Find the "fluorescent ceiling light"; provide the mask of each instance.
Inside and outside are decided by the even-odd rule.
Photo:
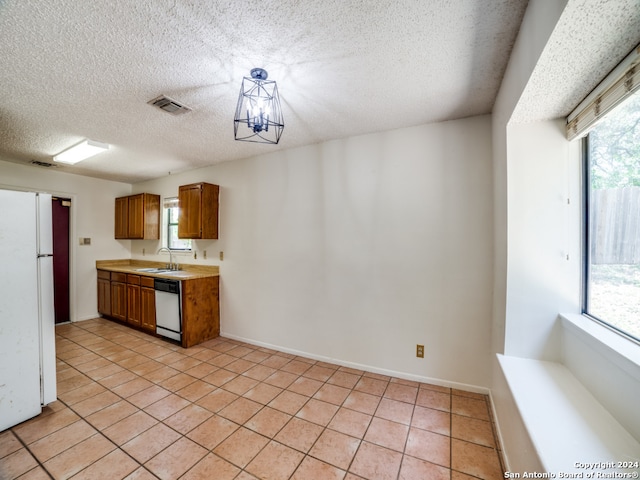
[[[107,144],[89,140],[85,140],[80,143],[68,149],[53,157],[54,161],[73,165],[74,164],[91,157],[97,154],[109,149],[109,145]]]

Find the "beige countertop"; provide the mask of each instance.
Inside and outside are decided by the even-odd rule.
[[[157,273],[139,271],[140,269],[151,268],[164,268],[167,264],[162,262],[138,260],[126,259],[118,260],[96,260],[96,268],[101,270],[154,277],[161,278],[167,278],[179,280],[187,280],[219,276],[219,266],[207,266],[187,264],[180,264],[180,270],[171,272]]]

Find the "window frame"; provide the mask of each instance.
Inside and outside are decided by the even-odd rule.
[[[582,246],[583,253],[582,257],[581,306],[581,313],[593,320],[600,322],[600,320],[589,313],[590,284],[591,264],[591,239],[590,226],[591,205],[590,200],[591,180],[589,150],[589,136],[585,135],[581,140],[581,145],[582,149],[581,156],[581,169],[582,177],[581,181],[582,197]]]

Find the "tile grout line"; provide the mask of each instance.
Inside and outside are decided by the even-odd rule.
[[[120,450],[121,451],[135,462],[138,466],[138,468],[142,467],[143,468],[151,473],[148,469],[119,445],[117,444],[100,430],[92,424],[83,416],[74,410],[72,406],[68,405],[63,401],[59,400],[60,402],[86,422],[100,435],[108,441],[115,446],[115,449],[108,452],[103,456],[97,459],[90,464],[86,466],[78,472],[74,473],[72,477],[91,467],[93,465],[101,460],[116,450]],[[73,447],[73,446],[65,450],[66,451]],[[129,418],[131,415],[129,416],[124,418]],[[136,471],[137,469],[133,470]]]
[[[241,472],[247,471],[245,469],[258,454],[263,451],[270,442],[274,439],[271,439],[263,435],[259,432],[249,429],[242,424],[239,424],[234,421],[224,417],[221,418],[225,418],[235,424],[238,425],[238,428],[246,428],[251,431],[261,436],[267,440],[268,440],[264,447],[261,448],[247,464],[245,467],[241,467],[231,462],[230,463],[235,466],[239,468],[240,468]],[[149,471],[146,467],[130,455],[123,449],[118,445],[106,436],[102,431],[97,429],[94,425],[91,426],[99,433],[113,444],[115,445],[117,449],[121,450],[136,462],[140,467],[145,468],[145,470]],[[187,434],[183,434],[182,432],[176,430],[172,427],[169,425],[165,424],[163,420],[158,420],[158,423],[161,423],[171,429],[177,433],[182,437],[180,438],[186,438],[192,441],[188,436],[187,438]],[[243,375],[246,371],[241,373],[234,372],[230,370],[227,370],[223,367],[219,367],[209,364],[213,367],[217,368],[218,370],[223,369],[227,371],[235,374],[237,376],[234,379],[242,375],[246,378],[251,378]],[[126,401],[133,406],[139,410],[137,411],[143,411],[144,413],[144,409],[136,406],[137,405],[132,404],[124,397],[114,392],[113,393],[119,397],[124,401]],[[192,469],[196,466],[198,462],[197,462],[180,476],[181,477],[185,475]],[[168,448],[175,442],[174,442],[170,445],[168,445],[163,449],[154,455],[154,457],[160,454]],[[268,405],[265,405],[261,404],[261,407],[251,418],[256,415],[266,407]],[[199,444],[198,443],[194,441],[194,443],[195,443],[206,449],[209,453],[213,453],[213,449],[209,449],[203,445]],[[203,424],[206,420],[202,420],[204,421],[200,423],[199,424],[194,426],[188,433],[192,431],[196,428]],[[70,365],[69,366],[70,368],[74,368],[79,373],[88,377],[85,372],[78,371],[74,366]],[[218,387],[217,385],[216,388],[224,389],[223,386],[233,380],[233,379],[224,383]],[[142,376],[135,373],[128,368],[122,367],[126,370],[142,378]],[[65,403],[61,401],[65,406],[73,411],[77,414],[77,412],[71,407]],[[140,435],[147,431],[151,428],[153,428],[154,427],[150,427],[150,428],[138,433],[135,438]],[[101,354],[95,354],[101,356],[101,358],[104,358],[109,361],[113,363],[118,363],[112,361],[105,357],[100,355]],[[190,400],[185,398],[185,400],[189,401],[191,405],[192,404],[196,404],[196,402]],[[139,352],[135,353],[141,354],[152,360],[156,360],[152,358],[151,358],[146,355]],[[70,340],[74,343],[86,349],[87,348],[83,346],[72,340]],[[217,445],[219,445],[223,442],[230,436],[234,433],[231,433],[230,435],[223,440]],[[200,379],[195,379],[194,381],[189,384],[190,385]],[[235,395],[237,395],[233,392],[230,392],[229,390],[225,390],[226,391]],[[238,398],[246,398],[241,395],[238,395]],[[237,359],[241,358],[245,358],[243,357],[235,357],[236,356],[233,357]],[[308,403],[308,399],[304,405],[299,408],[301,408]],[[214,412],[210,412],[214,415],[218,414]],[[97,383],[100,381],[96,381],[92,379],[91,380]],[[220,352],[220,354],[224,354],[226,352]],[[293,360],[294,359],[290,359],[288,363]],[[209,363],[204,361],[200,363]],[[177,394],[177,392],[172,392],[173,394]],[[84,421],[84,417],[80,416],[80,419],[81,417]],[[180,373],[184,373],[186,372],[180,371]],[[127,417],[124,418],[129,418],[132,414]],[[92,350],[91,351],[92,353],[96,353]],[[154,382],[153,381],[154,385],[158,385]],[[228,364],[227,365],[233,363],[233,361]],[[303,375],[299,375],[299,377],[297,378],[299,378]],[[263,362],[261,362],[257,364],[261,364]],[[182,388],[184,388],[188,386],[187,384],[186,386]],[[111,391],[111,388],[107,390]],[[88,466],[84,468],[88,468],[90,466]],[[280,429],[276,434],[279,433]],[[249,354],[251,353],[247,353],[247,355]],[[307,456],[305,453],[305,457]],[[230,460],[224,459],[228,461]],[[312,398],[311,396],[309,399]],[[163,367],[158,367],[161,368]],[[308,378],[310,377],[305,377]],[[285,390],[284,388],[283,391]],[[183,398],[185,397],[180,397]],[[258,403],[260,402],[255,402]],[[100,457],[103,458],[105,457]],[[303,459],[304,461],[304,456]],[[100,459],[96,460],[97,461]],[[153,472],[148,472],[151,473]]]
[[[358,370],[357,374],[348,371],[344,372],[356,375],[358,379],[352,387],[344,387],[341,385],[328,382],[335,374],[341,371],[340,366],[331,365],[331,367],[325,367],[323,362],[314,361],[313,363],[305,361],[304,363],[308,363],[310,366],[301,373],[287,372],[289,371],[281,369],[295,360],[300,362],[299,356],[284,355],[280,355],[281,352],[276,350],[274,351],[263,352],[260,348],[256,347],[256,348],[252,345],[241,342],[241,343],[230,341],[221,337],[222,341],[234,346],[223,351],[215,349],[215,346],[209,347],[203,347],[218,353],[219,354],[207,360],[202,360],[199,358],[193,356],[200,352],[197,352],[191,355],[184,354],[177,349],[155,358],[133,349],[141,345],[137,343],[132,346],[125,346],[116,344],[111,340],[97,333],[95,333],[97,329],[90,330],[81,326],[77,326],[73,325],[83,332],[98,337],[103,341],[110,342],[117,346],[121,346],[132,352],[135,354],[142,355],[149,361],[155,361],[163,364],[164,365],[157,368],[170,367],[171,364],[166,364],[156,359],[176,352],[188,358],[194,358],[200,361],[200,365],[206,363],[216,369],[215,371],[223,370],[231,373],[235,375],[233,378],[219,385],[209,384],[216,388],[216,390],[220,389],[237,396],[237,398],[227,406],[230,405],[238,399],[243,398],[253,401],[244,395],[258,385],[263,384],[270,385],[280,389],[280,392],[274,399],[282,393],[288,391],[298,393],[289,389],[289,387],[295,383],[298,379],[303,378],[309,379],[320,382],[320,386],[315,390],[314,394],[309,396],[305,394],[302,394],[306,399],[304,403],[298,408],[298,412],[314,398],[318,391],[326,385],[330,385],[347,389],[352,393],[353,392],[369,393],[365,391],[355,390],[357,383],[364,378],[380,379],[381,378],[366,375],[367,372]],[[347,397],[341,401],[339,405],[316,398],[317,401],[322,401],[331,405],[335,405],[337,409],[331,416],[326,425],[320,425],[323,428],[321,432],[306,452],[302,452],[294,447],[293,449],[298,452],[303,453],[303,457],[298,465],[291,474],[292,477],[307,457],[314,458],[325,463],[325,461],[313,456],[309,453],[317,443],[320,437],[328,430],[334,431],[346,435],[359,441],[358,448],[351,459],[346,471],[347,473],[352,465],[364,441],[365,436],[371,427],[371,424],[374,418],[384,418],[374,416],[378,410],[383,399],[393,400],[408,404],[412,406],[411,414],[411,418],[409,421],[407,436],[405,440],[403,451],[398,453],[402,455],[401,459],[408,454],[405,453],[411,430],[411,426],[414,418],[417,404],[417,396],[421,390],[420,386],[420,382],[417,382],[417,388],[416,397],[412,404],[403,400],[397,400],[392,397],[385,397],[385,395],[392,384],[396,384],[410,386],[401,382],[393,382],[393,377],[384,376],[386,384],[384,391],[379,395],[373,395],[379,398],[378,404],[375,411],[370,416],[371,418],[367,427],[360,438],[352,436],[329,427],[330,424],[342,407],[351,411],[349,407],[344,406]],[[245,374],[254,366],[250,367],[239,373],[239,372],[231,370],[227,370],[227,367],[238,360],[243,359],[247,356],[259,351],[271,355],[259,362],[249,360],[245,360],[255,365],[253,366],[261,365],[270,358],[276,355],[284,358],[288,360],[287,362],[278,368],[276,368],[274,373],[281,371],[295,375],[296,375],[296,379],[283,388],[278,386],[269,384],[264,381],[267,379],[259,380],[251,377]],[[257,402],[260,406],[259,410],[252,414],[250,418],[242,424],[238,424],[238,423],[225,417],[221,416],[216,412],[208,411],[214,415],[219,416],[228,420],[238,426],[238,428],[245,428],[263,437],[268,442],[251,458],[245,467],[240,469],[241,471],[245,471],[245,469],[264,449],[271,441],[278,442],[275,438],[286,426],[292,418],[302,418],[300,417],[296,417],[296,414],[291,415],[287,412],[283,412],[292,417],[271,437],[266,436],[259,432],[251,429],[245,426],[248,421],[256,415],[263,411],[269,405],[259,402]],[[116,361],[111,360],[100,353],[79,343],[71,337],[68,337],[61,334],[61,337],[88,352],[110,362],[110,364],[114,364],[119,366],[125,371],[129,372],[139,378],[144,378],[144,376],[135,372],[130,368],[135,368],[136,366],[147,362],[145,361],[131,367],[124,367]],[[226,389],[223,387],[235,379],[241,377],[257,381],[258,383],[240,395]],[[319,380],[319,378],[305,375],[313,366],[319,366],[324,368],[328,368],[333,371],[328,377],[323,380]],[[177,393],[179,391],[198,381],[201,381],[205,383],[210,383],[202,380],[202,377],[191,377],[195,380],[175,391],[164,388],[154,381],[151,381],[153,385],[163,388],[172,394],[176,395],[186,400],[192,405],[197,405],[197,401],[204,397],[200,397],[194,401],[184,397]],[[453,412],[452,414],[453,404],[453,396],[454,394],[451,389],[448,389],[449,401],[449,417],[450,415],[449,424],[449,438],[451,443],[453,438],[452,435]],[[94,383],[99,384],[104,387],[99,380],[94,379],[86,374],[92,370],[85,372],[81,371],[76,367],[92,361],[83,362],[75,366],[66,362],[65,360],[59,359],[70,368],[74,369],[77,372],[90,380]],[[223,366],[214,365],[208,361],[225,354],[235,358]],[[187,437],[187,434],[202,424],[205,420],[192,428],[188,432],[184,434],[174,429],[169,425],[165,424],[164,421],[152,416],[157,422],[156,424],[163,424],[175,431],[182,437]],[[244,354],[238,357],[229,353],[227,353],[239,347],[249,348],[251,351]],[[136,410],[146,413],[145,410],[149,405],[141,408],[127,400],[128,397],[124,397],[118,393],[112,392],[119,398],[134,406]],[[113,444],[119,449],[123,449],[102,433],[102,431],[98,430],[91,424],[94,429]],[[452,448],[450,448],[449,456],[450,466],[450,471],[453,471],[452,464],[452,457],[453,455]],[[68,405],[64,402],[61,403],[77,414],[73,407]],[[180,373],[188,375],[183,369],[175,369]],[[199,463],[197,462],[181,475],[183,475],[194,467]],[[205,448],[209,452],[213,452],[213,449],[210,450],[202,445],[195,442],[193,442]],[[402,459],[400,465],[398,472],[399,476],[402,469]],[[217,444],[219,445],[232,435],[231,434]],[[134,334],[133,337],[142,339],[142,337]],[[143,466],[137,460],[133,459],[138,465]],[[145,433],[140,431],[134,438],[143,433]],[[155,342],[151,342],[161,347],[163,346],[158,344]],[[94,412],[100,411],[108,407],[103,407],[103,408]],[[127,452],[123,450],[128,456],[132,458]],[[106,388],[106,390],[111,391],[111,388]],[[79,417],[86,421],[85,417]],[[390,419],[389,421],[396,423],[398,423]],[[316,422],[310,422],[317,426]],[[269,407],[279,411],[277,408]],[[494,429],[493,422],[492,423],[492,430]],[[159,452],[156,455],[160,454],[164,449]],[[176,363],[181,360],[178,360],[172,363]],[[388,448],[380,445],[381,448]],[[119,329],[117,333],[122,333]],[[149,348],[148,350],[153,350],[153,348]],[[73,359],[77,357],[69,357]],[[272,398],[269,403],[274,400]],[[226,406],[221,409],[219,411],[227,407]],[[439,432],[432,432],[437,434]],[[168,445],[165,449],[170,447]],[[69,391],[75,390],[74,388]],[[485,405],[486,403],[486,397],[485,399]],[[157,402],[153,402],[151,405]],[[390,450],[394,451],[396,450],[392,449]],[[426,389],[431,390],[427,387]]]
[[[323,427],[323,431],[314,443],[314,445],[326,430],[332,430],[334,429],[330,429],[329,425],[337,413],[337,410],[336,412],[329,421],[327,425]],[[380,396],[381,400],[384,398],[392,398],[390,397],[385,397],[385,394],[388,389],[394,382],[391,381],[391,379],[387,379],[389,380],[385,380],[387,384],[385,388],[385,392]],[[311,367],[310,367],[303,372],[299,374],[298,373],[298,378],[304,377],[305,378],[309,378],[315,380],[319,380],[316,378],[305,376],[305,374]],[[250,368],[241,373],[238,373],[234,371],[230,371],[238,376],[242,375],[242,376],[246,377],[248,376],[244,375],[251,367]],[[327,379],[322,382],[322,385],[334,385],[328,383],[328,379],[329,381],[331,377],[330,375]],[[359,441],[359,449],[361,444],[364,440],[364,436],[366,436],[366,431],[365,433],[362,438],[363,439],[358,439]],[[258,411],[253,415],[256,415],[266,407],[268,405],[262,405],[262,406],[259,411]],[[412,408],[412,418],[415,411],[415,403],[413,403]],[[241,357],[234,357],[238,359],[241,359],[250,354],[252,352],[248,352],[248,353]],[[230,381],[226,382],[219,387],[220,388],[224,389],[224,385],[231,382],[233,380],[228,380]],[[405,450],[406,448],[406,443],[408,440],[409,436],[409,432],[408,431],[407,438],[406,440],[405,438]],[[305,405],[307,404],[310,399],[314,398],[314,396],[310,396],[306,403],[305,401]],[[356,453],[357,455],[357,450],[352,459],[350,464],[350,466],[353,461],[355,458]],[[338,372],[340,368],[336,369],[331,369],[334,370],[334,374]],[[289,360],[287,364],[294,360],[296,360],[297,357],[294,358]],[[364,376],[364,371],[363,374],[362,374],[357,375],[361,378],[365,377]],[[339,406],[338,404],[338,408],[341,408],[344,403],[344,400]],[[310,455],[312,458],[316,458],[306,452],[305,457]],[[264,437],[269,441],[273,440],[268,437]],[[406,455],[403,448],[402,456]],[[284,426],[276,433],[276,435],[281,431]],[[240,425],[241,427],[248,428],[243,425]],[[309,450],[310,452],[313,448],[313,445]],[[228,352],[234,349],[230,349],[226,351]],[[370,422],[368,428],[367,426],[367,431],[371,424]],[[225,369],[224,367],[220,367],[221,369]],[[290,384],[291,385],[296,382],[295,381]],[[419,384],[417,388],[419,392],[419,386]],[[451,391],[449,394],[451,399]],[[316,391],[320,390],[321,386]],[[301,408],[305,407],[304,406],[304,405],[300,407]],[[408,427],[410,431],[410,424]],[[230,362],[228,365],[234,362]],[[262,364],[262,362],[261,362],[257,364]],[[255,432],[257,433],[261,435],[259,432]],[[282,367],[281,368],[278,370],[282,370]],[[282,366],[285,367],[286,364]],[[316,364],[311,364],[312,366]],[[350,389],[353,391],[353,388]],[[228,354],[232,356],[234,355]],[[266,359],[262,361],[266,361]],[[230,390],[226,390],[224,391],[228,391]],[[418,392],[416,392],[416,396],[417,394]],[[375,416],[375,414],[371,416]],[[399,470],[398,475],[400,471],[401,470]],[[233,393],[235,392],[230,392]],[[407,402],[402,402],[405,403]],[[346,408],[348,407],[343,407]],[[411,425],[411,420],[410,423]],[[451,452],[450,455],[451,457]],[[316,459],[319,460],[321,459]]]
[[[116,450],[120,450],[135,462],[138,466],[138,468],[144,468],[146,471],[155,476],[152,472],[150,472],[146,466],[142,464],[135,458],[130,455],[126,450],[122,448],[122,446],[117,444],[111,439],[106,435],[105,435],[103,431],[99,429],[86,418],[78,413],[71,405],[69,405],[64,401],[58,398],[57,400],[61,402],[67,408],[74,412],[77,415],[84,421],[88,423],[93,429],[109,442],[114,445]],[[112,363],[112,364],[116,364],[125,370],[135,375],[140,378],[145,378],[140,375],[130,370],[129,368],[123,367],[117,363],[98,353],[93,350],[88,349],[84,346],[79,344],[74,340],[67,337],[63,337],[67,340],[77,345],[86,350],[88,350],[92,353]],[[121,400],[126,402],[131,405],[139,411],[143,412],[148,415],[148,413],[144,412],[144,409],[137,406],[137,405],[133,404],[125,397],[115,392],[113,392],[111,388],[107,388],[102,385],[108,391],[109,391],[121,399]],[[60,359],[64,363],[75,370],[81,375],[85,376],[95,383],[100,383],[99,380],[96,380],[88,376],[86,373],[79,370],[74,366],[69,364],[64,360]],[[181,438],[187,437],[186,435],[176,430],[169,425],[165,425],[163,421],[159,420],[152,416],[152,418],[157,421],[156,425],[161,423],[174,431],[179,434]],[[92,465],[99,461],[115,450],[111,450],[113,451],[109,452],[102,457],[96,460],[89,465],[88,465],[74,475],[75,475],[88,468]],[[142,355],[151,360],[156,360],[140,352],[136,352],[129,347],[123,347],[135,352],[137,354]],[[150,427],[135,435],[130,441],[154,427]],[[171,446],[174,442],[172,444],[168,445],[164,448],[158,452],[154,456],[158,455],[164,451]],[[125,417],[117,422],[116,423],[130,417],[135,414],[135,412]],[[100,336],[83,328],[82,329],[96,336]],[[96,413],[103,410],[108,407],[108,406],[91,413]],[[112,341],[101,336],[101,338],[113,343]],[[30,454],[35,457],[35,455],[29,450]],[[196,403],[185,399],[192,404]],[[65,452],[74,446],[64,450]],[[193,428],[197,428],[200,424],[199,424]],[[151,382],[155,385],[157,383]],[[74,388],[70,391],[75,390]],[[44,470],[49,473],[46,469]],[[76,388],[81,388],[80,386]],[[59,454],[63,452],[57,453]]]
[[[20,476],[22,476],[38,468],[38,466],[47,474],[50,479],[55,480],[54,478],[44,466],[43,462],[40,461],[34,454],[29,447],[16,432],[13,431],[13,426],[9,430],[22,446],[31,456],[35,460],[37,464],[36,466],[27,471],[22,473]]]
[[[342,408],[349,408],[347,407],[342,407],[344,403],[344,399],[343,401],[340,405],[336,405],[338,406],[338,410],[334,414],[325,427],[323,424],[323,430],[322,432],[315,441],[314,444],[305,455],[303,459],[309,456],[316,459],[320,461],[324,461],[319,458],[315,457],[309,453],[313,448],[313,447],[317,442],[322,434],[327,430],[335,431],[339,433],[343,433],[337,431],[330,428],[329,425],[341,407]],[[385,381],[387,385],[386,384],[385,390],[380,397],[381,400],[385,398],[387,398],[391,400],[395,400],[391,397],[386,397],[385,394],[390,386],[395,382],[392,382],[392,378],[390,377],[387,379],[383,381]],[[352,464],[355,459],[357,452],[364,441],[364,437],[366,436],[366,431],[361,439],[354,437],[351,438],[355,438],[360,441],[359,442],[359,446],[350,462],[349,466],[346,471],[348,471],[349,468]],[[405,440],[405,447],[401,453],[403,457],[408,454],[405,453],[406,447],[406,443],[408,442],[411,426],[412,420],[411,420],[409,425],[408,426],[409,430],[407,434],[407,438]],[[308,369],[298,375],[298,379],[302,377],[318,381],[318,379],[313,377],[305,376],[305,374],[311,367],[308,368]],[[412,419],[414,414],[415,410],[416,403],[415,402],[412,404],[408,402],[405,402],[401,400],[396,400],[397,401],[401,401],[402,403],[406,403],[412,405]],[[326,380],[322,381],[322,385],[335,385],[333,384],[329,384],[328,381],[330,380],[331,376],[329,376]],[[248,369],[243,372],[238,374],[235,372],[231,371],[232,373],[236,373],[239,377],[241,375],[246,377],[246,375],[243,375],[250,369]],[[310,400],[314,398],[315,394],[313,396],[309,397],[307,398],[309,398],[305,403],[304,405],[299,408],[302,409],[308,402]],[[449,392],[450,403],[451,405],[453,392],[449,389],[448,388]],[[254,415],[256,415],[268,405],[263,405],[259,411]],[[362,374],[358,374],[358,377],[363,378],[365,378],[364,374],[364,370]],[[218,387],[224,389],[224,385],[225,385],[233,380],[231,380]],[[298,357],[294,357],[286,364],[283,367],[292,361],[296,360],[297,358]],[[420,388],[418,383],[416,395],[416,397],[419,392]],[[334,370],[334,374],[341,370],[338,369],[340,368],[336,369],[330,368]],[[452,420],[451,420],[453,413],[452,415],[451,411],[449,412],[450,418],[450,425]],[[268,441],[275,440],[268,437],[265,437]],[[241,357],[235,357],[238,358],[243,358],[251,353],[247,353],[245,356]],[[371,425],[371,422],[370,422],[367,428],[367,432]],[[401,383],[397,382],[400,386],[405,384]],[[283,426],[279,431],[278,429],[278,433],[285,427]],[[354,386],[354,387],[349,390],[354,391],[355,385]],[[375,412],[372,416],[372,421],[374,416],[375,418]],[[398,423],[392,420],[388,420],[394,423]],[[319,389],[323,387],[319,387],[316,391],[316,394]],[[243,425],[240,425],[241,427],[248,428]],[[263,436],[263,438],[265,436],[259,433],[259,432],[255,432]],[[450,450],[450,457],[452,456],[451,449]],[[221,369],[225,369],[226,371],[225,367],[220,367]],[[289,386],[296,382],[294,381],[289,385]],[[317,361],[316,364],[309,364],[312,366],[317,364]],[[399,467],[398,476],[400,473],[400,469]],[[449,435],[450,440],[452,438],[451,435]],[[451,434],[451,424],[450,426],[450,432]],[[279,369],[277,370],[282,370],[282,367]],[[450,404],[450,406],[450,411],[452,408]],[[389,448],[387,447],[383,447],[380,445],[383,448]],[[228,365],[234,362],[230,362]],[[295,415],[291,416],[295,418]],[[433,432],[437,434],[439,433],[437,432]],[[374,378],[372,377],[366,377],[369,378]],[[449,469],[452,470],[451,466]],[[341,387],[344,388],[348,388],[346,387]],[[266,361],[266,359],[262,361]],[[394,450],[392,449],[392,451],[396,451]],[[433,465],[437,465],[439,464],[435,464]],[[261,364],[262,362],[258,363]],[[231,350],[226,350],[229,351]],[[334,405],[336,404],[331,404]],[[431,463],[433,462],[428,462]]]
[[[93,423],[74,409],[72,405],[67,404],[63,399],[57,398],[57,402],[58,401],[68,409],[72,411],[75,414],[83,421],[90,425],[93,430],[102,437],[115,446],[115,449],[108,452],[103,456],[97,459],[74,474],[75,475],[80,473],[94,464],[98,462],[104,458],[115,450],[119,450],[121,451],[135,462],[138,466],[143,468],[148,471],[150,471],[136,459],[130,455],[127,451],[122,448],[106,435],[104,433],[101,429],[97,428]],[[99,384],[99,381],[95,380],[87,375],[86,373],[79,370],[74,366],[69,364],[65,361],[61,359],[56,358],[66,364],[68,367],[73,369],[78,372],[78,374],[82,375],[88,378],[93,382]],[[101,385],[108,391],[112,393],[121,399],[134,407],[139,411],[143,410],[130,402],[124,397]],[[63,337],[73,343],[85,349],[87,348],[79,344],[75,341],[67,337]],[[64,452],[69,450],[77,445],[82,442],[71,446],[62,451],[57,453],[56,456]],[[91,352],[112,363],[116,363],[103,356],[96,354],[92,349]],[[54,477],[50,473],[44,466],[44,464],[41,465],[44,471],[52,478]],[[40,463],[35,454],[26,446],[32,456]],[[109,406],[107,406],[93,412],[91,413],[96,413],[103,410]],[[51,432],[46,436],[42,438],[44,438],[56,432]],[[122,419],[131,417],[133,413]],[[145,430],[145,431],[138,434],[139,435],[145,432],[150,429]],[[94,395],[88,398],[96,397]],[[125,368],[124,370],[131,371]],[[74,388],[69,391],[75,390]],[[76,388],[82,388],[81,386]]]
[[[449,397],[449,427],[450,443],[449,454],[450,472],[454,472],[453,465],[453,393]]]

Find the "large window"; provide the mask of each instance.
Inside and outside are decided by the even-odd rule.
[[[591,130],[585,140],[586,216],[586,255],[584,312],[598,320],[640,341],[640,91],[637,91],[611,112]]]

